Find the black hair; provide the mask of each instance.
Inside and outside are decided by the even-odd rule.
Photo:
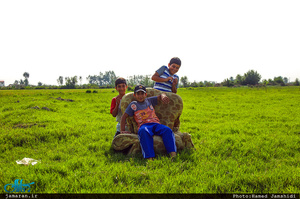
[[[127,85],[126,80],[124,78],[120,77],[116,79],[115,83],[115,87],[117,87],[118,83],[119,84],[125,83],[123,84]]]
[[[170,61],[169,65],[170,63],[170,65],[174,63],[179,65],[180,67],[181,65],[181,60],[177,57],[173,57]]]

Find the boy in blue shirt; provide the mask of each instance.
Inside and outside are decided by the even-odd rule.
[[[158,101],[162,101],[165,104],[169,103],[169,98],[164,93],[158,96],[151,97],[147,98],[146,88],[141,85],[135,86],[134,95],[136,101],[132,101],[128,106],[126,110],[121,119],[121,133],[131,133],[125,130],[125,126],[126,118],[130,116],[133,116],[138,126],[138,138],[139,138],[143,156],[143,157],[152,161],[155,155],[153,144],[153,135],[157,135],[161,136],[166,149],[172,158],[176,156],[177,149],[176,147],[174,134],[170,128],[164,125],[160,124],[159,118],[155,114],[154,106],[158,104]]]
[[[167,66],[163,66],[158,69],[152,77],[152,80],[155,81],[154,88],[161,91],[177,93],[179,78],[176,74],[180,68],[181,64],[181,60],[177,57],[173,57],[170,61],[168,65],[168,68]]]

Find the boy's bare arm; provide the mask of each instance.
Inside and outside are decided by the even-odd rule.
[[[172,86],[172,92],[176,94],[177,92],[177,88]]]
[[[173,81],[172,86],[172,91],[173,93],[177,93],[177,88],[178,80],[176,77]]]
[[[116,117],[118,113],[118,109],[120,102],[121,98],[119,94],[116,98],[116,105],[113,111],[112,112],[112,116],[115,117]]]
[[[121,122],[120,127],[121,132],[119,133],[123,134],[126,133],[124,134],[129,133],[130,135],[130,132],[126,131],[125,130],[125,126],[126,120],[129,115],[126,113],[124,113],[121,118]]]
[[[152,77],[151,79],[156,82],[166,82],[170,80],[172,81],[173,79],[171,76],[167,78],[161,78],[157,72],[155,72],[155,73]]]
[[[118,112],[118,108],[119,104],[116,104],[116,105],[113,111],[112,112],[112,116],[115,117],[117,116]]]
[[[167,94],[163,93],[158,96],[158,101],[162,101],[164,104],[168,104],[170,100],[169,99],[166,95]]]

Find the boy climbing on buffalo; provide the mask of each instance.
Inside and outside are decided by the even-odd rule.
[[[167,66],[163,66],[158,69],[152,77],[152,80],[155,81],[154,88],[155,89],[166,92],[170,92],[177,93],[177,91],[179,80],[179,76],[176,75],[176,74],[180,68],[181,64],[181,60],[177,57],[173,57],[170,61],[168,65],[168,68]]]
[[[172,57],[168,65],[168,68],[167,66],[163,66],[158,69],[152,77],[152,80],[155,81],[154,87],[153,88],[158,90],[166,92],[170,92],[177,93],[177,91],[179,80],[179,76],[175,74],[179,71],[179,70],[181,66],[181,60],[177,57]],[[179,116],[175,121],[174,127],[179,127],[180,123]]]

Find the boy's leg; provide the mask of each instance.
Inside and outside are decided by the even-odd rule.
[[[142,151],[143,157],[146,158],[151,158],[155,157],[155,155],[153,143],[153,135],[154,135],[152,131],[153,127],[153,124],[145,124],[141,126],[138,132],[138,136],[139,138]]]
[[[154,134],[157,135],[161,136],[163,140],[163,142],[168,153],[172,153],[171,156],[174,156],[174,151],[176,156],[177,149],[175,140],[175,136],[171,129],[168,127],[164,125],[160,124],[156,124],[154,128],[153,129]]]

